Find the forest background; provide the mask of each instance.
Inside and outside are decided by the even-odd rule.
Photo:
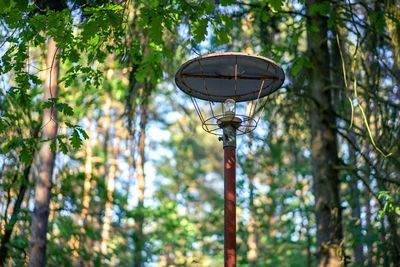
[[[189,99],[174,84],[174,74],[181,64],[191,58],[212,52],[237,51],[269,57],[282,66],[287,76],[283,88],[271,96],[262,111],[262,118],[256,132],[240,138],[238,147],[237,216],[238,222],[237,245],[239,266],[400,266],[399,192],[400,178],[400,4],[398,0],[372,1],[364,0],[324,1],[310,0],[290,1],[274,0],[262,1],[130,0],[126,1],[100,0],[51,1],[0,0],[0,11],[0,266],[223,266],[223,204],[222,145],[215,137],[204,132]]]

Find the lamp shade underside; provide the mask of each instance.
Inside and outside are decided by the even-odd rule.
[[[228,97],[238,102],[243,102],[258,99],[268,95],[280,88],[284,81],[284,73],[281,67],[271,60],[265,57],[249,55],[244,53],[234,52],[228,52],[226,53],[215,53],[202,56],[193,59],[183,64],[176,74],[175,81],[178,87],[187,94],[195,98],[213,102],[224,102]]]

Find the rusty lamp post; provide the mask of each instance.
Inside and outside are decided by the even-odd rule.
[[[189,60],[180,67],[175,76],[175,82],[180,89],[190,96],[195,109],[202,123],[203,129],[212,134],[218,135],[223,142],[224,156],[224,267],[236,267],[236,136],[251,132],[256,128],[269,95],[281,87],[285,79],[283,69],[268,58],[236,52],[227,52],[225,53],[214,53],[205,55]]]

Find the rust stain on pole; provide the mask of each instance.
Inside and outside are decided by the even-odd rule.
[[[225,186],[224,195],[224,257],[225,267],[236,267],[236,172],[235,168],[236,162],[236,154],[235,156],[236,148],[233,146],[224,147],[224,188]]]

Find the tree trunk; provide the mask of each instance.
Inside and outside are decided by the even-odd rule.
[[[110,137],[111,112],[112,104],[110,93],[107,93],[106,98],[106,102],[104,112],[105,112],[103,125],[105,133],[104,143],[106,152],[105,161],[107,165],[106,174],[107,178],[106,183],[106,188],[107,196],[106,194],[105,212],[103,226],[102,230],[101,239],[100,249],[103,257],[107,256],[108,252],[109,233],[111,228],[111,219],[113,204],[113,196],[115,185],[116,169],[117,171],[116,161],[116,157],[118,153],[118,146],[119,140],[117,134],[114,139],[114,148],[113,146]]]
[[[157,267],[167,267],[172,265],[173,263],[170,256],[171,251],[173,251],[173,245],[169,244],[168,243],[165,247],[163,255],[160,256],[160,259],[158,265],[157,263]]]
[[[347,30],[335,24],[332,30],[333,34],[331,41],[332,50],[331,61],[332,68],[331,71],[331,84],[338,85],[339,88],[334,90],[335,93],[333,95],[335,103],[347,103],[346,94],[347,89],[344,78],[347,73],[343,73],[343,69],[342,65],[347,63],[346,59],[348,59],[347,51],[343,49],[344,40],[343,36],[348,34]],[[363,252],[362,237],[361,209],[360,196],[360,192],[357,185],[358,183],[358,177],[350,173],[349,174],[350,181],[348,184],[350,193],[351,221],[353,228],[352,235],[354,244],[353,247],[354,260],[355,266],[363,266],[364,258]],[[348,151],[349,155],[348,164],[351,166],[356,166],[357,160],[356,152],[353,146],[350,143]],[[340,16],[342,9],[337,3],[333,3],[333,7],[336,11],[336,16]],[[351,143],[356,144],[356,141],[354,133],[350,131],[348,135]],[[351,109],[345,109],[346,114],[351,114]],[[339,47],[338,41],[343,46]]]
[[[400,28],[399,24],[400,16],[400,11],[398,1],[394,0],[384,0],[385,17],[385,21],[387,26],[388,34],[389,32],[390,44],[393,48],[394,62],[394,66],[393,71],[399,87],[400,83]]]
[[[50,150],[50,142],[47,141],[42,143],[39,153],[39,174],[36,180],[35,187],[34,211],[32,217],[31,235],[29,253],[29,267],[41,267],[45,266],[46,254],[46,237],[48,225],[49,207],[51,195],[52,179],[56,153]],[[44,88],[44,100],[46,101],[50,98],[58,98],[58,92],[59,60],[58,58],[59,50],[54,40],[51,37],[48,42],[48,48],[46,64],[48,69],[48,73]],[[57,135],[57,109],[55,105],[54,107],[48,109],[44,109],[43,116],[42,140],[54,139]]]
[[[111,222],[111,218],[113,207],[113,195],[115,187],[115,181],[117,169],[117,160],[119,144],[119,138],[120,137],[116,136],[113,141],[115,142],[113,147],[111,156],[110,160],[110,164],[107,177],[107,198],[105,206],[105,214],[102,232],[101,252],[105,257],[108,253],[108,243],[110,238]]]
[[[312,259],[313,259],[311,250],[312,244],[312,235],[310,229],[310,218],[311,217],[307,216],[307,223],[305,227],[306,227],[306,247],[307,263],[307,267],[311,267],[312,265]]]
[[[307,32],[308,51],[311,61],[312,68],[310,69],[309,82],[309,89],[313,102],[310,108],[311,134],[312,167],[313,181],[313,186],[315,198],[315,210],[317,229],[318,266],[324,267],[345,266],[345,261],[343,243],[342,220],[342,212],[339,195],[340,186],[339,175],[336,166],[338,165],[337,152],[336,127],[335,114],[332,104],[331,91],[328,89],[330,84],[329,77],[329,57],[327,37],[327,18],[315,12],[310,12],[310,7],[314,4],[322,1],[307,0],[306,3],[308,19]]]
[[[134,227],[135,231],[134,236],[134,243],[135,247],[134,254],[134,267],[143,267],[143,258],[142,253],[144,245],[143,225],[144,223],[144,201],[145,179],[144,167],[145,161],[145,143],[147,119],[147,98],[145,98],[141,106],[140,131],[138,147],[138,155],[136,168],[138,201]],[[147,90],[146,88],[143,90]]]
[[[21,183],[17,197],[13,207],[13,211],[9,223],[5,226],[5,230],[1,238],[0,243],[0,266],[3,267],[5,263],[8,253],[8,244],[11,239],[12,233],[15,225],[18,219],[18,217],[21,207],[29,182],[29,177],[31,166],[30,164],[29,166],[25,168],[23,175],[22,183]]]
[[[358,187],[358,180],[355,175],[351,175],[350,180],[349,186],[350,190],[350,196],[351,202],[350,200],[351,212],[352,218],[351,219],[353,227],[353,232],[352,230],[354,242],[353,250],[355,266],[359,267],[364,266],[364,259],[362,239],[363,234],[362,234],[361,211],[360,195],[360,191]],[[349,164],[352,166],[356,166],[357,159],[356,156],[356,152],[353,147],[349,144],[349,158],[350,156]],[[355,137],[353,133],[350,133],[349,136],[353,143],[356,143]]]
[[[250,217],[249,222],[247,226],[248,235],[247,242],[249,249],[247,253],[247,259],[249,263],[249,266],[253,267],[257,265],[258,249],[257,239],[256,232],[256,221],[255,217],[254,198],[254,190],[253,177],[248,177],[249,181],[249,192],[250,190],[249,203]]]
[[[82,203],[82,209],[80,215],[80,219],[83,226],[87,223],[87,217],[91,199],[90,196],[91,183],[92,173],[92,149],[91,142],[89,141],[86,146],[85,164],[84,169],[85,176],[83,188]],[[89,123],[88,130],[89,134],[91,133],[92,125],[92,110],[88,110],[88,119]]]
[[[373,253],[373,244],[371,236],[372,236],[371,232],[368,231],[372,230],[371,215],[371,208],[370,197],[371,197],[369,193],[367,193],[365,197],[366,199],[366,225],[367,233],[366,237],[367,243],[366,241],[367,249],[367,265],[368,267],[372,267],[374,266]]]
[[[93,156],[91,138],[89,139],[86,145],[85,162],[84,169],[85,177],[83,186],[82,201],[82,209],[80,213],[81,234],[86,235],[86,228],[88,223],[87,218],[91,200],[91,195],[92,171],[93,167],[92,160]],[[87,243],[91,244],[92,242],[88,236],[84,236],[86,237],[82,240],[86,240],[85,245],[83,242],[79,242],[78,247],[86,250],[86,253],[90,255],[92,253],[92,249]],[[87,116],[89,125],[88,126],[88,134],[92,139],[92,127],[93,112],[90,108]],[[86,266],[88,267],[93,265],[81,256],[79,260],[79,266],[83,267]]]

